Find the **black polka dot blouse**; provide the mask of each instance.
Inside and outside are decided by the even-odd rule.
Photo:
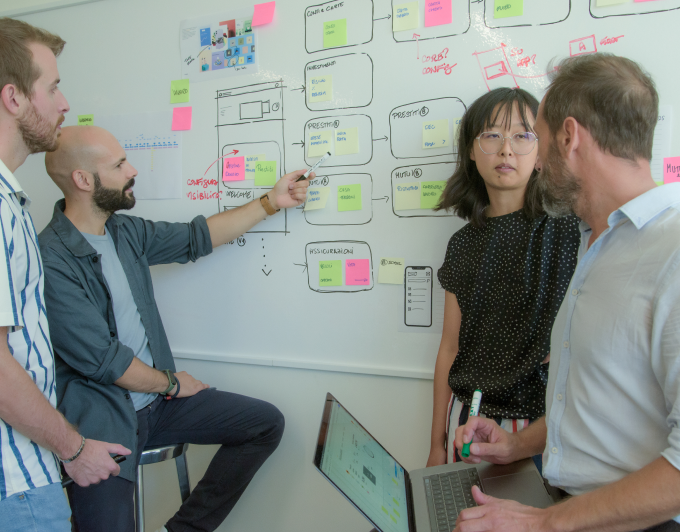
[[[480,229],[468,224],[452,236],[449,242],[444,263],[437,273],[442,288],[456,295],[462,314],[458,352],[449,374],[449,384],[454,394],[465,404],[469,404],[475,389],[480,388],[483,393],[480,411],[490,417],[534,419],[544,415],[548,365],[541,362],[549,355],[551,328],[575,269],[580,236],[577,217],[552,218],[546,215],[530,221],[521,210],[503,216],[488,218],[485,227]]]

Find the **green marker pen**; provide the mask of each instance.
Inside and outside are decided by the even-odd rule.
[[[477,416],[479,412],[480,402],[481,404],[482,391],[477,388],[473,394],[469,413],[469,417]],[[470,456],[470,446],[471,442],[464,444],[461,455],[466,458]]]

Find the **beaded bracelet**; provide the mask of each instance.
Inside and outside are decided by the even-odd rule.
[[[61,462],[66,464],[72,462],[79,457],[83,450],[85,445],[85,440],[84,436],[81,435],[81,437],[82,441],[80,446],[76,453],[70,458],[68,459],[60,459]]]

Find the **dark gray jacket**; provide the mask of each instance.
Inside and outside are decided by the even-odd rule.
[[[58,410],[87,438],[122,444],[136,454],[137,417],[128,391],[113,384],[128,368],[134,356],[133,351],[119,341],[109,288],[103,276],[100,256],[63,213],[65,203],[62,198],[55,206],[53,219],[38,237],[45,270],[45,299],[51,339],[55,351]],[[106,230],[110,232],[145,329],[156,369],[175,369],[173,357],[155,300],[149,267],[156,264],[193,261],[212,252],[211,240],[205,217],[199,216],[189,223],[152,222],[136,217],[114,214],[106,221]],[[121,463],[121,477],[133,481],[136,475],[134,459]]]

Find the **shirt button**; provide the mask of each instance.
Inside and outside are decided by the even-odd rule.
[[[563,397],[562,394],[558,394],[556,397],[558,401],[561,401]]]
[[[115,332],[111,331],[110,330],[110,335],[111,337],[115,337]]]
[[[95,255],[92,259],[93,262],[96,263],[98,262],[98,257],[96,256]]]
[[[557,454],[558,452],[558,451],[557,447],[553,447],[551,450],[551,451],[553,454]]]
[[[575,296],[577,296],[579,292],[579,290],[577,289],[573,289],[572,291],[572,295]]]
[[[570,347],[569,346],[569,342],[567,341],[565,341],[563,345],[566,348]]]
[[[129,400],[130,399],[130,395],[131,394],[127,393],[125,394],[125,398]]]

